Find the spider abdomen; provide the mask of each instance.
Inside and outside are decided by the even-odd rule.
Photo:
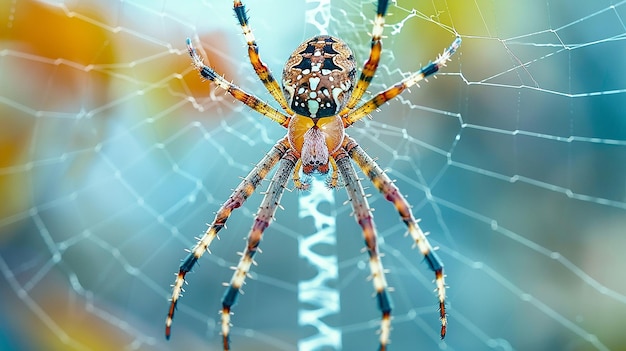
[[[283,72],[283,92],[292,110],[300,115],[313,118],[327,117],[337,114],[345,105],[353,90],[356,73],[356,64],[352,52],[342,40],[331,36],[323,35],[314,37],[300,45],[287,60]]]

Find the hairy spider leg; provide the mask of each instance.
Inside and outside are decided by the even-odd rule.
[[[340,112],[340,116],[344,114],[355,107],[367,89],[376,72],[380,59],[382,48],[382,44],[381,39],[385,21],[384,17],[388,7],[388,0],[378,0],[377,11],[372,32],[371,47],[369,57],[365,63],[358,81],[354,90],[344,109]]]
[[[279,165],[264,196],[251,229],[249,233],[246,247],[237,266],[232,268],[235,270],[222,299],[221,324],[224,350],[230,350],[230,323],[231,307],[235,304],[241,288],[245,282],[245,278],[248,276],[251,265],[255,263],[253,259],[263,235],[264,230],[269,226],[273,218],[288,180],[295,165],[297,159],[292,152],[287,152],[281,160]]]
[[[287,102],[278,83],[274,78],[268,66],[261,60],[257,44],[255,38],[249,25],[249,19],[245,7],[240,0],[234,0],[234,11],[241,27],[248,46],[248,55],[251,63],[257,75],[269,92],[280,105],[290,116],[294,114]]]
[[[227,81],[210,67],[204,64],[202,59],[193,46],[190,39],[188,37],[186,42],[189,54],[191,57],[193,65],[203,78],[213,81],[216,85],[225,90],[236,99],[242,102],[254,110],[286,128],[288,126],[290,118],[266,103],[255,96],[246,92],[234,84]]]
[[[166,320],[165,336],[169,340],[171,332],[171,327],[178,300],[184,290],[185,276],[194,266],[203,254],[209,250],[209,246],[218,233],[225,225],[233,210],[239,208],[254,191],[259,184],[267,175],[269,171],[273,168],[289,149],[287,140],[284,138],[277,142],[272,148],[240,183],[233,192],[229,198],[220,208],[217,212],[214,220],[204,234],[198,241],[181,264],[173,286],[171,301]]]
[[[380,344],[379,351],[385,351],[389,342],[389,338],[391,327],[391,317],[392,303],[388,293],[387,283],[384,274],[385,273],[380,259],[377,242],[377,234],[373,219],[372,212],[369,206],[363,189],[348,155],[344,152],[337,156],[336,163],[345,183],[346,190],[352,206],[357,223],[361,226],[365,243],[369,256],[369,264],[373,285],[376,292],[376,298],[378,303],[378,307],[382,314],[381,320],[380,339]]]
[[[379,93],[359,107],[349,112],[342,117],[346,128],[369,114],[386,102],[396,97],[406,89],[418,83],[418,82],[435,74],[440,70],[457,50],[460,46],[461,42],[461,37],[456,37],[452,44],[441,54],[435,60],[405,79],[382,92]]]
[[[390,202],[394,204],[402,220],[406,224],[409,233],[428,264],[429,268],[435,273],[435,282],[439,304],[439,308],[441,327],[440,335],[442,339],[445,337],[447,326],[447,320],[445,308],[445,291],[446,287],[444,279],[443,264],[442,262],[430,244],[425,234],[418,225],[418,222],[413,215],[409,204],[390,178],[385,173],[375,161],[351,138],[347,137],[344,148],[352,158],[383,196]]]

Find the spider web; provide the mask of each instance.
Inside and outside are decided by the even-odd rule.
[[[626,310],[623,249],[626,245],[626,44],[626,1],[512,1],[396,1],[389,7],[381,66],[369,90],[374,93],[402,79],[441,52],[459,32],[464,44],[442,74],[399,98],[348,131],[387,171],[407,197],[447,268],[449,328],[445,341],[439,340],[434,277],[411,244],[393,207],[369,188],[389,282],[394,289],[393,350],[427,349],[611,350],[623,346],[622,326]],[[170,289],[180,260],[232,189],[285,131],[199,79],[191,67],[183,43],[187,36],[200,43],[209,64],[244,88],[271,102],[247,61],[243,39],[231,13],[231,2],[55,1],[10,1],[0,4],[0,194],[1,349],[124,349],[157,350],[219,347],[219,301],[240,251],[267,182],[229,220],[228,227],[189,277],[174,323],[170,342],[162,337]],[[233,347],[238,350],[294,350],[321,330],[298,322],[298,317],[317,306],[299,299],[302,284],[317,274],[307,257],[300,257],[301,242],[315,232],[317,216],[307,216],[300,205],[309,194],[286,191],[276,220],[266,232],[252,277],[234,310]],[[334,312],[320,319],[330,333],[340,333],[340,343],[310,349],[374,349],[379,321],[359,227],[355,223],[342,188],[316,207],[322,217],[333,219],[334,239],[315,248],[337,266],[337,278],[324,283],[340,298]],[[371,1],[249,1],[247,5],[262,57],[278,77],[289,53],[302,41],[325,30],[347,41],[360,63],[367,59],[374,6]]]

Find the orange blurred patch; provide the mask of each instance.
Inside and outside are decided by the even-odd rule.
[[[92,77],[85,83],[85,73],[81,66],[113,60],[113,51],[109,45],[111,33],[76,17],[71,17],[60,8],[48,6],[35,1],[5,1],[0,6],[0,17],[8,19],[0,33],[0,41],[7,54],[3,56],[1,69],[3,78],[2,96],[11,103],[0,104],[0,124],[4,127],[0,131],[0,191],[4,198],[0,205],[0,218],[10,218],[26,210],[31,204],[33,186],[31,176],[35,141],[33,137],[38,125],[44,117],[37,117],[37,111],[76,112],[83,102],[75,97],[83,95],[85,84],[89,85],[91,93],[90,103],[97,106],[107,100],[108,80],[106,76]],[[100,18],[95,11],[85,15],[95,19]],[[77,143],[81,143],[81,135],[77,133]]]
[[[19,227],[32,220],[29,209],[49,200],[46,193],[49,188],[65,186],[79,190],[97,157],[96,144],[114,142],[110,134],[112,121],[130,117],[133,121],[122,121],[117,125],[138,125],[131,136],[142,141],[145,148],[167,139],[194,120],[218,124],[231,111],[217,112],[218,104],[201,101],[210,97],[212,86],[191,69],[190,61],[185,52],[179,53],[176,49],[185,50],[185,34],[167,33],[168,37],[151,40],[125,31],[111,30],[118,24],[109,24],[102,9],[84,6],[78,11],[27,0],[0,2],[0,16],[3,28],[0,32],[0,78],[0,195],[0,245],[10,244],[11,239],[26,232]],[[133,340],[132,330],[121,329],[107,320],[108,316],[125,314],[99,300],[100,312],[93,312],[84,297],[67,289],[67,277],[50,270],[36,288],[23,295],[8,293],[15,303],[6,312],[24,334],[20,337],[32,344],[33,349],[60,350],[72,349],[72,342],[94,350],[118,350],[126,348]],[[219,32],[201,36],[208,62],[229,79],[236,80],[229,68],[236,67],[247,60],[244,49],[238,62],[227,62],[228,38]],[[206,109],[201,115],[187,100],[191,95]],[[53,165],[55,174],[49,177],[47,165]],[[170,146],[168,152],[176,157],[176,146]],[[162,43],[171,43],[175,49],[170,49]],[[24,305],[31,309],[24,314]],[[27,301],[16,299],[32,299],[32,304]],[[181,145],[181,153],[188,151]],[[23,236],[17,239],[29,240]]]
[[[97,22],[103,23],[101,18],[93,8],[91,13],[88,9],[83,9],[82,14],[78,16],[72,15],[61,8],[46,5],[36,1],[5,2],[2,12],[12,13],[12,19],[8,21],[7,28],[1,32],[0,39],[17,42],[26,47],[24,51],[40,56],[53,59],[62,58],[84,65],[99,63],[111,63],[113,56],[112,50],[106,48],[106,43],[110,42],[110,33],[98,26],[85,21],[85,18],[93,19]]]
[[[120,110],[140,111],[130,123],[135,124],[151,120],[147,127],[135,131],[133,136],[148,143],[161,142],[193,121],[201,121],[208,128],[219,123],[230,111],[220,111],[220,104],[210,101],[212,85],[202,79],[192,69],[186,53],[164,47],[163,43],[171,42],[174,48],[184,50],[186,33],[177,28],[152,41],[126,30],[116,31],[118,24],[107,23],[106,12],[94,4],[77,9],[48,5],[35,1],[5,1],[0,4],[0,17],[7,20],[0,34],[0,41],[5,54],[0,59],[0,75],[3,81],[0,91],[0,95],[10,103],[0,103],[0,174],[0,193],[4,194],[0,206],[0,216],[9,225],[14,218],[16,224],[32,204],[34,175],[42,170],[36,163],[42,159],[57,158],[66,153],[73,154],[66,162],[68,178],[80,179],[93,163],[95,146],[106,140],[111,118],[129,118],[118,114]],[[237,80],[230,69],[241,62],[227,62],[222,58],[233,56],[228,53],[228,38],[222,33],[210,33],[201,37],[208,63],[229,79]],[[200,113],[187,99],[193,96],[202,108]],[[181,145],[179,150],[171,150],[174,156],[186,153],[186,145]],[[5,226],[1,237],[14,230],[9,226]],[[244,49],[240,60],[247,60]]]

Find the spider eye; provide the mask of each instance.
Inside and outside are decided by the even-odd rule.
[[[356,73],[356,66],[353,54],[346,44],[339,39],[331,36],[316,36],[300,45],[288,59],[283,72],[283,92],[291,107],[297,114],[313,118],[327,117],[337,114],[345,105],[353,90]]]

